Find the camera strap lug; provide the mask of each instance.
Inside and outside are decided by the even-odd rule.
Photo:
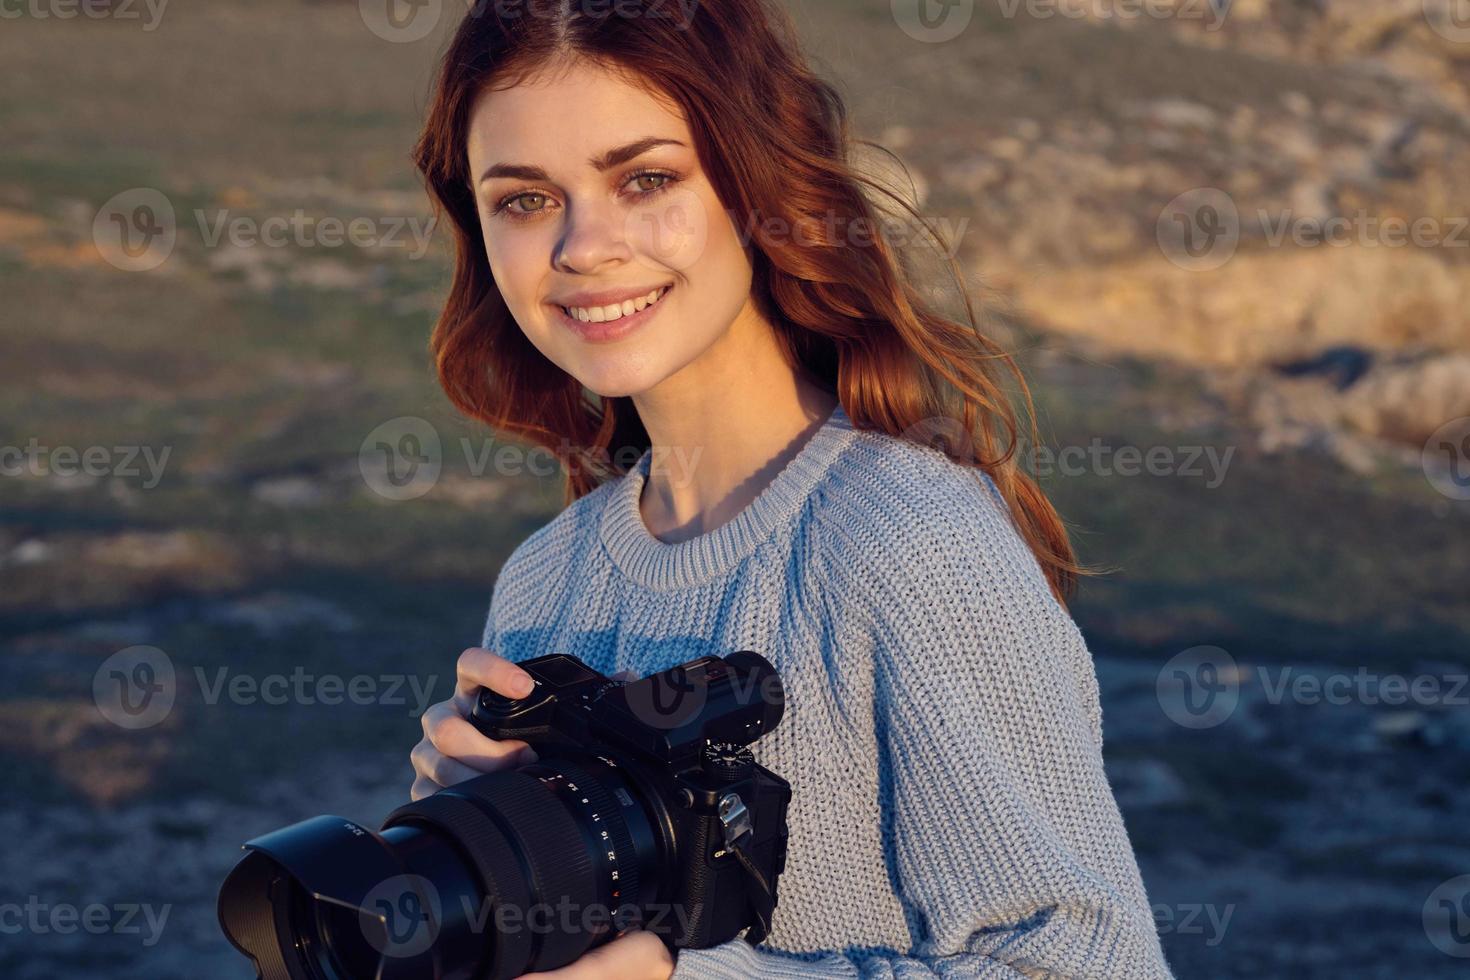
[[[721,796],[718,803],[718,814],[722,825],[726,849],[733,854],[752,879],[756,887],[747,890],[751,909],[757,921],[747,929],[744,939],[752,946],[758,945],[768,935],[775,904],[773,892],[765,877],[755,865],[746,849],[753,839],[753,828],[749,812],[738,794],[731,792]]]
[[[749,813],[739,795],[733,792],[721,795],[718,805],[718,814],[723,830],[724,838],[727,849],[735,850],[740,846],[739,842],[753,830]]]

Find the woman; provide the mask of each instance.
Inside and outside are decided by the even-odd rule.
[[[445,391],[468,416],[556,452],[568,473],[568,507],[516,549],[496,581],[482,646],[461,655],[457,695],[424,714],[425,739],[413,751],[415,800],[478,773],[535,759],[525,742],[490,742],[464,720],[478,686],[516,697],[526,676],[515,663],[550,652],[572,653],[603,673],[643,676],[703,654],[755,649],[776,664],[788,693],[785,719],[754,746],[758,760],[792,784],[787,861],[769,939],[670,953],[652,933],[634,930],[541,977],[1169,977],[1130,843],[1103,770],[1098,690],[1086,645],[1062,603],[1080,572],[1058,516],[1015,460],[1017,424],[993,371],[1012,362],[973,326],[945,319],[927,306],[898,253],[875,228],[874,183],[854,174],[842,101],[802,63],[789,20],[764,0],[708,0],[680,21],[685,5],[627,2],[612,5],[486,4],[472,8],[449,47],[416,159],[457,236],[455,279],[431,344]]]

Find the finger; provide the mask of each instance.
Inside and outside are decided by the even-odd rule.
[[[450,786],[482,774],[481,772],[453,758],[444,755],[426,741],[417,744],[411,752],[411,760],[416,771],[442,787]]]
[[[530,692],[533,681],[527,672],[512,662],[488,650],[481,648],[470,648],[463,651],[457,662],[457,679],[454,699],[461,715],[468,717],[479,687],[485,687],[504,696],[514,698],[522,697]]]
[[[608,943],[591,949],[568,966],[556,970],[521,975],[517,980],[601,980],[608,977],[627,978],[670,974],[673,968],[672,956],[659,938],[645,930],[635,930]]]
[[[535,761],[535,754],[525,741],[516,739],[498,740],[488,738],[457,713],[451,705],[443,704],[431,707],[425,714],[424,730],[431,744],[442,754],[484,772]]]
[[[410,796],[411,800],[415,802],[437,792],[441,788],[426,776],[417,775],[411,787]]]

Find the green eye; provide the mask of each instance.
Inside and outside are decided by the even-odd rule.
[[[517,201],[529,198],[542,200],[542,206],[537,208],[529,208],[519,212],[523,214],[534,213],[537,211],[544,209],[546,195],[539,193],[522,193],[506,199],[497,206],[494,213],[500,213],[509,209],[510,205]]]
[[[513,220],[528,220],[546,210],[551,195],[541,192],[521,191],[508,196],[495,205],[492,211],[494,215],[504,215]],[[654,187],[640,186],[632,195],[639,201],[647,200],[663,192],[680,179],[676,173],[659,170],[644,170],[628,175],[622,186],[649,179],[659,181]],[[522,199],[530,199],[539,202],[539,206],[515,208],[511,206]]]

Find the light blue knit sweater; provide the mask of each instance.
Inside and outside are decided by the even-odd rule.
[[[1090,654],[1073,620],[1054,600],[1036,560],[1012,526],[990,478],[929,449],[877,432],[857,430],[840,405],[770,485],[736,518],[703,536],[670,545],[650,535],[638,509],[650,454],[627,475],[586,494],[516,548],[497,578],[482,644],[517,662],[552,652],[571,653],[606,675],[627,669],[644,676],[698,656],[756,649],[779,669],[788,697],[783,722],[752,746],[758,761],[791,783],[788,856],[770,936],[757,948],[740,938],[711,949],[679,951],[674,979],[777,977],[1026,977],[1169,978],[1133,851],[1102,766],[1100,700]]]

